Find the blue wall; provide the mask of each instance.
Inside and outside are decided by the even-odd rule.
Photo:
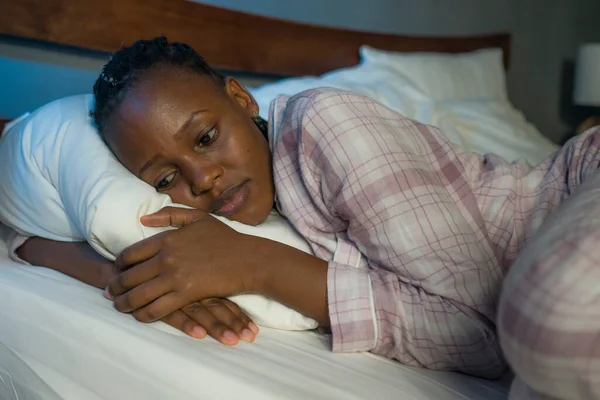
[[[69,95],[90,92],[101,67],[105,63],[106,56],[101,54],[93,55],[67,50],[58,51],[51,46],[26,44],[13,39],[0,38],[0,118],[13,118],[55,99]]]
[[[72,67],[6,57],[0,57],[0,73],[2,77],[0,103],[0,115],[4,118],[10,118],[18,116],[27,110],[35,109],[40,105],[69,94],[88,93],[98,75],[96,71]]]

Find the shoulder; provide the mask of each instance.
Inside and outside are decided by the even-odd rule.
[[[285,105],[286,114],[289,115],[293,114],[297,117],[301,118],[306,117],[313,117],[317,115],[328,115],[345,110],[354,109],[355,113],[367,107],[371,108],[376,107],[385,108],[369,97],[355,93],[333,88],[318,88],[307,90],[286,98]]]
[[[404,127],[409,119],[380,104],[367,96],[333,88],[319,88],[304,91],[292,96],[280,96],[273,103],[271,112],[270,129],[273,135],[272,140],[275,144],[283,140],[301,142],[312,139],[323,145],[333,140],[341,141],[356,139],[356,135],[363,135],[365,130],[371,131],[374,125],[380,125],[384,119],[384,125],[401,123]]]
[[[316,147],[322,150],[333,146],[333,150],[339,151],[344,147],[367,153],[372,152],[390,151],[413,152],[418,153],[431,146],[436,148],[443,144],[446,149],[446,139],[437,128],[420,123],[397,112],[364,95],[331,88],[320,88],[305,91],[289,97],[283,97],[276,101],[277,117],[273,119],[274,143],[288,142],[288,150],[290,145]]]

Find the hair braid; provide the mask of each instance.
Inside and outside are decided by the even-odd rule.
[[[127,93],[138,83],[145,72],[158,64],[164,64],[188,69],[201,75],[212,78],[218,84],[224,87],[225,79],[221,74],[211,68],[197,52],[187,44],[174,42],[170,44],[166,37],[158,37],[151,40],[139,40],[132,45],[116,52],[103,67],[101,75],[94,84],[93,91],[95,99],[95,110],[91,113],[101,134],[105,131],[111,114],[118,108]]]

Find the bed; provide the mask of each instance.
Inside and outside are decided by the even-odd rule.
[[[114,310],[99,291],[56,272],[38,267],[23,267],[9,260],[5,243],[0,242],[0,400],[45,399],[239,399],[321,399],[403,398],[410,399],[506,399],[511,378],[509,374],[497,381],[487,381],[453,373],[437,372],[408,367],[370,354],[333,354],[329,349],[328,337],[314,332],[286,332],[263,328],[256,343],[227,348],[210,339],[196,341],[161,323],[146,325]],[[492,48],[501,49],[502,67],[509,67],[511,37],[507,34],[466,37],[421,37],[361,32],[308,25],[247,14],[182,0],[107,0],[99,2],[74,2],[66,0],[5,0],[0,15],[0,34],[95,52],[110,52],[141,37],[167,35],[170,39],[188,42],[213,65],[229,72],[273,76],[290,79],[313,77],[312,85],[332,83],[314,78],[335,71],[352,71],[361,61],[359,50],[364,46],[400,53],[423,53],[458,54]],[[516,135],[508,144],[516,156],[524,155],[525,148],[535,149],[527,156],[541,157],[554,147],[535,133],[536,140]],[[255,88],[254,94],[268,98],[282,87]],[[483,134],[482,148],[499,148],[498,144]],[[463,101],[458,104],[462,115],[474,113]],[[501,130],[495,134],[506,142],[507,132]],[[9,233],[0,224],[0,234],[4,240]],[[416,110],[414,116],[425,116],[424,110]],[[431,117],[431,101],[425,101],[427,108]],[[447,106],[448,100],[434,104]],[[540,150],[542,141],[547,148]],[[450,121],[457,122],[456,114]]]

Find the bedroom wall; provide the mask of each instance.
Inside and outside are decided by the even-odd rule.
[[[510,98],[543,133],[557,142],[567,133],[568,127],[560,116],[561,76],[564,60],[574,57],[578,42],[600,41],[600,30],[593,16],[600,15],[600,3],[596,0],[487,0],[483,3],[469,0],[422,0],[418,2],[403,0],[307,0],[300,2],[273,0],[204,0],[203,2],[249,12],[319,24],[375,31],[416,34],[468,34],[503,31],[513,32],[513,60],[508,79]],[[89,91],[98,71],[104,62],[103,57],[80,52],[58,50],[54,48],[0,38],[0,117],[10,118],[58,97]]]
[[[513,34],[512,64],[508,74],[508,90],[512,101],[547,137],[559,142],[578,121],[572,120],[570,125],[565,123],[571,110],[564,110],[564,95],[562,87],[564,61],[575,57],[578,44],[588,41],[600,41],[600,29],[598,23],[600,12],[600,0],[488,0],[484,1],[460,0],[345,0],[306,0],[299,2],[272,0],[200,0],[203,2],[248,12],[321,24],[373,31],[413,34],[469,34],[508,31]]]

